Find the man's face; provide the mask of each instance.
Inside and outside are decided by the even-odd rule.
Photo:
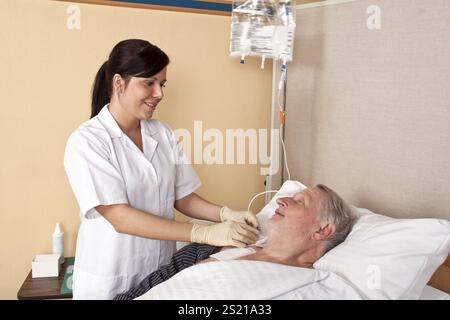
[[[271,240],[275,240],[273,238],[281,237],[287,239],[300,239],[310,238],[316,230],[320,229],[320,224],[318,215],[321,210],[321,204],[326,198],[325,193],[319,189],[314,187],[315,188],[307,188],[291,197],[284,197],[277,200],[279,206],[276,210],[274,215],[268,220],[268,233]]]

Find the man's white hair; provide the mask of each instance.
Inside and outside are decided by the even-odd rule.
[[[350,232],[356,219],[356,216],[353,210],[337,193],[330,188],[322,184],[319,184],[314,187],[316,187],[325,193],[327,197],[326,201],[322,202],[322,208],[319,218],[322,221],[335,225],[335,233],[328,238],[324,249],[322,255],[344,241]]]

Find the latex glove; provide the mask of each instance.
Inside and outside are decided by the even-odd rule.
[[[256,229],[246,224],[242,224],[234,221],[229,220],[224,222],[211,225],[194,224],[191,233],[191,242],[202,243],[218,246],[226,246],[245,247],[246,245],[255,243],[258,239],[259,231]]]
[[[220,213],[220,218],[222,222],[225,221],[229,221],[229,220],[247,224],[254,227],[254,228],[258,228],[258,221],[256,217],[252,212],[248,211],[235,211],[225,206],[221,208]]]

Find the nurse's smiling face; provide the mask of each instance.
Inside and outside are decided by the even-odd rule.
[[[166,83],[167,67],[166,67],[158,73],[148,78],[138,77],[130,77],[125,87],[125,82],[122,82],[122,86],[119,90],[119,99],[118,99],[121,109],[134,119],[145,120],[151,119],[157,106],[164,96],[163,89]]]

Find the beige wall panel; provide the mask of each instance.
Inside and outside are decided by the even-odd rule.
[[[441,217],[450,219],[450,81],[450,2],[446,0],[414,1],[409,0],[362,0],[346,3],[298,10],[294,60],[288,67],[287,151],[292,175],[306,184],[324,183],[333,188],[355,205],[396,217]],[[381,30],[369,30],[366,23],[373,13],[366,10],[372,5],[379,6],[381,15]]]

